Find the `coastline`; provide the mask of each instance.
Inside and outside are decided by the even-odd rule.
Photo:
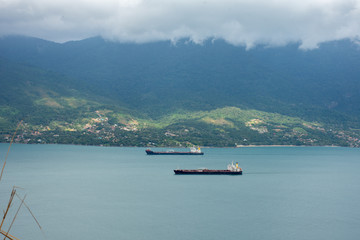
[[[318,146],[310,145],[238,145],[234,148],[252,147],[340,147],[342,146],[330,145],[316,145]]]
[[[55,143],[27,143],[15,142],[12,144],[31,145],[59,145],[80,146],[84,146],[105,147],[110,147],[131,148],[170,148],[179,149],[190,148],[186,146],[124,146],[106,145],[98,144],[100,145],[93,144],[95,145],[89,144],[77,144]],[[232,147],[212,146],[198,146],[201,148],[225,148],[223,149],[230,148],[246,148],[267,147],[332,147],[357,148],[355,147],[348,146],[330,145],[237,145]],[[0,144],[9,144],[9,142],[0,142]]]

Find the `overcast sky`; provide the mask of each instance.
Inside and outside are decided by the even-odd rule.
[[[77,40],[99,35],[107,39],[124,42],[128,41],[143,42],[162,40],[176,40],[187,37],[198,43],[210,38],[221,38],[234,45],[242,45],[250,48],[256,44],[281,45],[291,42],[301,42],[301,47],[306,49],[315,47],[322,42],[347,38],[358,40],[360,35],[360,0],[0,0],[0,35],[20,34],[60,42],[71,40]]]

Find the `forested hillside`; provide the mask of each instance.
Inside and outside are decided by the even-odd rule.
[[[17,141],[35,143],[41,142],[54,143],[98,144],[133,146],[177,146],[183,145],[228,146],[258,144],[324,145],[359,146],[360,112],[360,53],[358,45],[350,41],[331,42],[321,45],[318,49],[304,51],[299,49],[297,44],[273,48],[259,46],[249,50],[231,45],[219,40],[209,41],[199,45],[183,40],[176,43],[162,42],[139,44],[107,42],[99,37],[61,44],[28,37],[5,37],[0,39],[0,80],[1,84],[0,113],[1,141],[7,141],[17,122],[23,119],[24,123]]]

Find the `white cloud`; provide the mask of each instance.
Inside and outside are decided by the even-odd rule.
[[[282,45],[291,42],[302,42],[301,48],[313,48],[322,42],[347,38],[358,39],[360,35],[360,0],[231,0],[70,0],[0,0],[0,35],[18,34],[38,37],[55,41],[62,41],[79,39],[99,35],[112,40],[142,42],[161,40],[176,40],[182,38],[189,38],[199,43],[208,38],[221,38],[232,44],[251,47],[257,44]]]

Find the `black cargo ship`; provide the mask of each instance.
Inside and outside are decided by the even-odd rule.
[[[174,170],[175,175],[176,174],[191,175],[197,175],[201,174],[208,175],[242,175],[242,169],[238,167],[238,163],[237,162],[235,166],[233,163],[228,165],[227,170],[220,170],[202,169],[196,169],[190,170],[178,169]]]
[[[204,155],[204,154],[199,147],[197,150],[196,148],[190,148],[190,151],[188,152],[180,152],[171,150],[169,151],[159,152],[155,152],[149,149],[145,150],[148,155]]]

